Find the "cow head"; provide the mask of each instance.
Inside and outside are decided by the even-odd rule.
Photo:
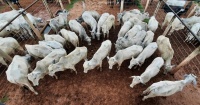
[[[171,71],[174,66],[175,68],[175,65],[165,65],[164,68],[164,74],[166,74]]]
[[[87,40],[88,45],[91,45],[91,38],[87,36],[85,39],[86,42]]]
[[[133,66],[140,65],[138,61],[136,59],[135,60],[133,56],[130,62],[130,64],[128,68],[131,69]]]
[[[132,88],[136,85],[140,83],[140,76],[132,76],[129,78],[133,78],[132,83],[130,85],[131,89]]]
[[[89,72],[87,71],[91,69],[90,66],[89,61],[86,60],[83,65],[84,69],[84,73],[85,73]]]
[[[55,74],[55,72],[62,71],[63,71],[64,67],[63,64],[51,64],[50,66],[49,64],[48,71],[49,69],[49,74],[50,76],[54,76]]]
[[[113,57],[110,58],[107,56],[108,61],[109,65],[109,69],[112,69],[113,65],[115,65],[117,62],[115,58]]]
[[[28,78],[33,84],[33,86],[38,86],[39,85],[39,81],[41,74],[40,72],[35,72],[33,71],[32,73],[28,74]]]

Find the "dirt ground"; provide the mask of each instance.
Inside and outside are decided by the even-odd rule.
[[[40,93],[38,95],[34,95],[31,91],[20,88],[16,85],[10,83],[6,80],[5,71],[6,67],[1,67],[2,71],[0,71],[0,99],[4,96],[8,97],[8,99],[5,103],[8,105],[200,105],[200,90],[199,92],[200,85],[198,84],[195,88],[191,85],[187,85],[182,91],[168,97],[157,97],[149,99],[142,101],[142,96],[139,95],[148,87],[153,83],[163,80],[178,80],[183,79],[183,75],[187,73],[193,73],[199,77],[200,76],[199,72],[192,70],[183,68],[173,76],[171,75],[162,75],[163,68],[157,76],[153,78],[145,85],[140,84],[136,86],[132,89],[129,86],[132,81],[129,77],[133,75],[139,75],[144,72],[145,68],[150,64],[155,57],[159,56],[157,51],[153,56],[146,60],[142,67],[138,70],[134,69],[129,70],[128,67],[130,60],[124,61],[119,72],[116,64],[112,70],[108,70],[108,64],[107,59],[104,59],[103,64],[103,70],[102,72],[98,69],[91,70],[86,74],[83,73],[83,61],[79,62],[75,67],[79,74],[72,73],[68,70],[61,72],[55,74],[60,78],[57,80],[49,76],[44,76],[46,77],[40,80],[40,85],[33,88]],[[114,8],[110,8],[106,3],[106,0],[98,1],[100,0],[85,0],[86,4],[87,10],[96,10],[101,14],[107,12],[116,16],[119,11],[119,5],[115,5]],[[88,49],[88,59],[91,59],[93,55],[97,50],[100,46],[103,40],[102,37],[100,41],[92,40],[92,45],[88,47],[87,43],[83,42],[82,41],[81,46],[86,46]],[[77,2],[74,6],[70,11],[70,19],[74,19],[81,15],[82,10],[82,6],[81,2]],[[109,39],[114,43],[115,43],[120,27],[116,21],[116,29],[110,31],[110,35]],[[49,19],[49,15],[46,12],[46,10],[40,9],[33,13],[37,16],[41,16],[45,19]],[[155,34],[155,41],[156,37],[164,32],[159,28]],[[113,43],[112,50],[110,56],[115,56],[115,51],[114,45]],[[136,7],[137,6],[132,6],[124,9],[128,10]],[[29,1],[26,0],[21,0],[23,5]],[[54,7],[50,7],[55,11],[57,11],[53,9],[59,8],[58,6]],[[178,48],[178,46],[173,46],[174,50]],[[32,7],[29,11],[35,10]],[[174,59],[172,63],[176,62]],[[37,5],[40,6],[39,2]],[[200,82],[198,78],[198,83]]]

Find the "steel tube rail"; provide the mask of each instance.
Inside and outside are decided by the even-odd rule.
[[[166,5],[174,14],[181,22],[187,29],[187,31],[188,29],[190,33],[200,42],[200,40],[197,36],[197,35],[194,34],[189,28],[180,18],[168,4],[166,4],[166,2],[164,0],[160,0],[163,1],[165,3]]]
[[[11,20],[3,27],[0,29],[0,32],[4,29],[13,21],[24,12],[32,6],[37,2],[40,0],[35,0],[34,2],[27,7],[17,15]]]

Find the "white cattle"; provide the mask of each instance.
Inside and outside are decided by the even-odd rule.
[[[130,38],[136,36],[136,34],[140,31],[142,31],[142,27],[139,25],[134,25],[124,36],[124,38],[127,38],[125,39]]]
[[[110,40],[107,40],[103,42],[102,43],[100,47],[95,54],[94,54],[92,59],[88,61],[86,60],[83,65],[84,69],[84,73],[87,73],[89,69],[90,70],[93,69],[98,66],[100,66],[100,71],[102,71],[102,60],[107,56],[109,56],[111,49],[112,44]]]
[[[142,64],[145,62],[145,58],[146,59],[153,55],[153,53],[157,50],[158,46],[156,42],[152,42],[154,43],[151,43],[146,47],[144,49],[137,57],[136,60],[133,56],[130,62],[130,64],[128,68],[131,69],[132,67],[137,65],[142,66]]]
[[[124,36],[131,28],[134,24],[132,22],[128,21],[126,21],[121,28],[118,34],[118,39],[120,37],[124,37]]]
[[[142,29],[143,30],[147,31],[147,23],[144,22],[135,17],[133,17],[128,20],[128,21],[132,22],[133,25],[140,25]]]
[[[69,22],[69,26],[71,30],[79,34],[79,36],[82,42],[82,39],[88,43],[88,45],[91,45],[91,38],[89,37],[88,36],[85,30],[82,25],[75,20],[70,20]]]
[[[148,29],[152,31],[153,32],[155,32],[156,31],[158,27],[158,23],[160,23],[156,20],[155,16],[152,16],[149,21],[148,24]]]
[[[174,53],[174,51],[170,43],[170,42],[169,38],[166,37],[162,35],[160,35],[157,39],[157,41],[156,41],[158,45],[158,49],[160,53],[162,58],[164,59],[165,63],[164,65],[165,69],[164,73],[166,74],[168,72],[172,69],[173,66],[174,68],[174,65],[171,65],[171,61],[173,57]]]
[[[99,13],[98,12],[94,10],[89,10],[91,11],[88,11],[96,21],[98,21],[100,17]],[[86,12],[86,11],[85,10],[85,12]]]
[[[132,79],[133,77],[132,83],[130,85],[131,89],[132,88],[136,85],[140,83],[145,84],[153,77],[157,75],[159,73],[160,69],[163,65],[164,63],[164,59],[163,61],[162,57],[158,57],[156,58],[152,61],[152,62],[140,76],[131,76]]]
[[[24,50],[17,41],[17,40],[11,37],[8,37],[4,38],[0,37],[0,49],[6,53],[9,54],[14,54],[16,49],[20,51],[24,52]]]
[[[145,90],[142,95],[149,94],[146,96],[144,96],[142,100],[144,101],[145,100],[149,98],[155,97],[158,96],[169,96],[176,93],[180,91],[182,91],[182,90],[184,87],[185,86],[190,83],[192,82],[195,86],[197,84],[196,79],[197,77],[193,74],[188,74],[190,75],[185,75],[184,78],[185,78],[184,80],[174,81],[167,81],[167,80],[154,83]]]
[[[142,21],[145,19],[149,19],[149,13],[145,12],[146,13],[138,13],[140,14],[136,13],[132,13],[129,11],[124,13],[123,12],[122,20],[123,24],[126,20],[127,22],[129,19],[134,17],[137,18]]]
[[[48,54],[52,52],[53,49],[51,47],[42,45],[31,45],[25,44],[25,47],[28,53],[32,56],[36,58],[39,58],[37,57],[42,58],[43,58],[47,56]]]
[[[59,49],[63,48],[63,45],[60,43],[56,41],[46,41],[42,40],[44,41],[39,41],[39,45],[48,46],[52,48],[53,49]]]
[[[46,34],[44,34],[44,40],[47,41],[56,41],[60,43],[64,46],[66,42],[66,41],[62,36],[55,34],[50,35]]]
[[[113,15],[109,15],[105,22],[104,22],[102,26],[102,31],[105,39],[106,35],[107,35],[107,40],[109,37],[109,30],[113,27],[115,30],[115,16]]]
[[[142,43],[142,46],[145,47],[150,43],[153,41],[154,37],[154,33],[151,31],[147,31],[147,33]]]
[[[200,29],[200,23],[197,23],[193,25],[191,29],[192,32],[200,38],[200,33],[198,33]],[[188,34],[185,40],[187,42],[191,42],[194,37],[191,33],[188,33]]]
[[[166,3],[167,4],[173,6],[179,6],[184,7],[184,6],[186,2],[187,1],[174,0],[167,0]]]
[[[112,69],[113,65],[118,64],[118,70],[120,70],[121,65],[124,60],[131,59],[131,57],[135,57],[139,55],[142,51],[143,50],[142,46],[137,45],[133,45],[125,49],[121,50],[120,50],[112,57],[111,58],[107,57],[108,58],[109,68],[110,69]]]
[[[99,41],[100,39],[100,33],[101,27],[108,17],[109,15],[109,13],[103,13],[100,18],[97,25],[97,31],[96,36]]]
[[[16,84],[22,87],[22,86],[26,86],[33,92],[37,95],[38,94],[34,89],[29,82],[27,77],[29,69],[30,69],[30,64],[28,62],[30,58],[30,56],[29,55],[23,56],[15,55],[13,59],[6,72],[7,80],[12,83],[15,84]]]
[[[49,73],[48,68],[48,67],[52,62],[56,62],[55,63],[59,61],[60,58],[67,55],[66,51],[63,49],[55,49],[44,58],[36,63],[36,67],[35,68],[32,72],[28,74],[28,79],[32,82],[34,86],[38,86],[39,84],[39,80],[43,78],[44,78],[45,75]],[[55,74],[54,76],[56,76]]]
[[[97,26],[97,21],[93,18],[91,14],[86,11],[82,14],[82,17],[85,23],[89,25],[91,27],[92,31],[90,31],[93,39],[95,39],[95,37]]]
[[[71,69],[75,71],[77,74],[77,72],[74,66],[83,59],[85,59],[86,61],[87,57],[87,48],[85,47],[76,47],[75,50],[74,50],[66,56],[60,58],[59,62],[58,62],[54,64],[52,64],[48,67],[49,73],[50,76],[54,76],[55,72],[62,71],[64,71],[66,69]]]
[[[76,32],[72,32],[65,29],[61,29],[60,32],[62,35],[66,40],[67,41],[71,43],[73,43],[71,44],[75,47],[79,46],[79,41],[78,36],[74,33]]]
[[[184,29],[185,26],[184,26],[178,18],[177,19],[176,17],[172,23],[172,28],[168,34],[169,35],[171,35],[174,31],[174,30],[178,31],[179,30]],[[162,29],[165,25],[166,24],[170,23],[171,20],[174,15],[174,13],[172,12],[168,12],[165,17],[164,21],[161,26]],[[183,20],[184,20],[184,19],[183,18]]]
[[[57,33],[58,33],[58,32],[61,28],[66,27],[67,23],[67,19],[69,14],[69,12],[65,11],[61,13],[58,13],[60,14],[56,17],[51,19],[50,20],[49,24],[52,29]]]

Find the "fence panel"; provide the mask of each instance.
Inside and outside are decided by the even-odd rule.
[[[191,30],[184,28],[184,29],[177,31],[175,31],[170,35],[167,34],[167,37],[169,37],[172,47],[174,50],[174,56],[172,60],[172,64],[178,65],[189,55],[197,48],[199,47],[199,40],[198,42],[196,38],[196,42],[194,43],[185,42],[185,40],[189,32],[190,34]],[[198,55],[187,64],[183,67],[181,68],[187,73],[193,73],[198,75],[199,74],[200,62],[200,55]],[[161,5],[161,9],[160,7],[156,16],[156,18],[159,22],[159,26],[161,26],[165,18],[166,14],[162,8],[162,7],[165,3],[163,2]],[[153,0],[153,1],[148,7],[146,11],[150,13],[150,17],[151,16],[153,15],[159,1],[160,0]],[[156,34],[156,38],[155,39],[165,31],[166,27],[166,26],[162,29],[159,27],[155,34]],[[191,13],[189,12],[191,11],[187,11],[187,13],[185,14],[183,14],[179,17],[183,18],[187,17],[187,14]],[[145,7],[147,0],[142,0],[143,7]],[[192,10],[192,6],[191,8],[189,10]],[[186,4],[187,5],[188,1]],[[167,0],[163,0],[165,1]]]

